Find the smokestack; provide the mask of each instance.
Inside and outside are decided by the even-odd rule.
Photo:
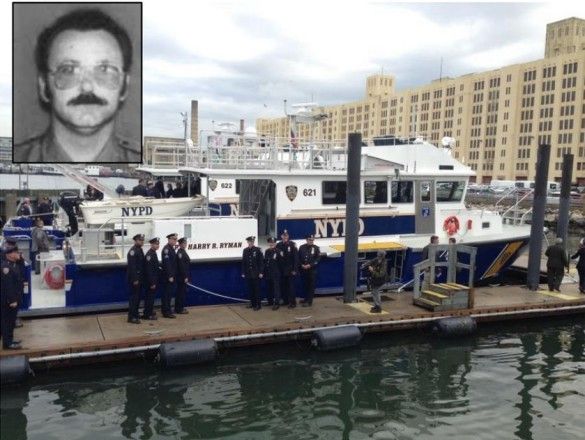
[[[198,117],[198,100],[191,100],[191,139],[194,145],[199,145],[199,140]]]
[[[245,127],[245,123],[244,119],[240,119],[240,133],[243,134],[244,134]]]

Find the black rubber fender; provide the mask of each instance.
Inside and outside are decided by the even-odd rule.
[[[218,351],[216,342],[212,339],[203,339],[199,340],[175,342],[163,342],[159,348],[159,353],[161,365],[165,368],[199,364],[210,362],[216,359]]]
[[[23,355],[19,355],[15,356],[9,356],[0,358],[0,371],[1,383],[2,385],[9,384],[15,384],[24,382],[28,377],[31,370],[29,365],[28,358]]]
[[[314,331],[312,338],[312,343],[318,350],[327,351],[350,347],[358,345],[363,337],[361,330],[356,325],[351,325],[347,326],[335,327]]]

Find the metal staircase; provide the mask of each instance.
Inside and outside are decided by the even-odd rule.
[[[86,175],[80,171],[68,165],[64,164],[54,164],[55,168],[62,172],[63,175],[83,185],[88,185],[101,192],[111,198],[117,198],[118,196],[115,192],[110,189],[91,177]]]
[[[271,182],[269,179],[261,179],[259,180],[251,180],[245,181],[244,179],[240,185],[240,214],[245,215],[250,215],[257,218],[259,209],[266,198]]]

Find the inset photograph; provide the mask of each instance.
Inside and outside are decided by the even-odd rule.
[[[142,158],[142,3],[13,3],[13,163],[141,163]]]

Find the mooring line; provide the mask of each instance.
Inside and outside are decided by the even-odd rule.
[[[243,302],[249,302],[249,300],[233,297],[228,296],[219,294],[205,289],[191,284],[189,283],[185,283],[190,287],[196,289],[208,294],[218,297],[231,300]]]

